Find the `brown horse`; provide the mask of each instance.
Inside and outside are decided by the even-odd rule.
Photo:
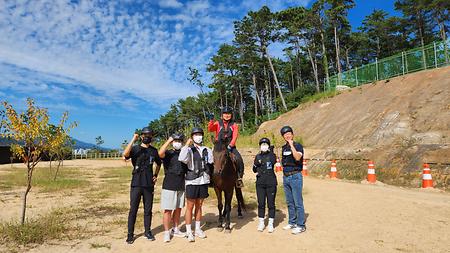
[[[234,189],[236,189],[236,195],[238,202],[238,217],[242,219],[242,209],[245,209],[245,205],[241,188],[236,188],[237,172],[237,168],[233,158],[233,154],[228,151],[226,143],[229,143],[225,140],[220,140],[215,142],[213,154],[214,158],[214,171],[212,176],[214,185],[214,189],[218,200],[219,220],[218,230],[223,232],[223,223],[225,217],[225,232],[231,232],[230,224],[231,220],[231,205]],[[225,210],[222,202],[222,192],[224,192],[225,202]]]

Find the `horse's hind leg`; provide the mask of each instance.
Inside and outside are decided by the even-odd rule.
[[[236,196],[238,204],[238,218],[243,218],[242,212],[242,208],[245,212],[245,205],[243,196],[242,191],[242,189],[240,188],[235,187],[236,192]]]
[[[223,216],[222,209],[223,211],[222,196],[222,191],[217,188],[214,188],[218,202],[219,219],[218,222],[219,223],[217,228],[218,228],[219,231],[223,231]]]
[[[236,193],[236,197],[238,204],[238,219],[242,219],[244,216],[242,214],[242,203],[241,199],[243,199],[242,195],[242,191],[241,188],[239,188],[235,187]]]
[[[225,232],[230,233],[231,231],[230,222],[231,224],[231,205],[233,194],[233,189],[230,190],[232,191],[225,191],[225,211],[224,213],[226,225],[225,226]]]

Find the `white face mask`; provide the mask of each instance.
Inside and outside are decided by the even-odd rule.
[[[265,143],[263,143],[262,145],[261,143],[260,150],[263,152],[267,152],[269,149],[269,145]]]
[[[195,135],[194,137],[193,135],[193,141],[197,144],[201,144],[203,140],[203,136],[199,135]]]
[[[182,146],[182,143],[180,142],[173,142],[172,145],[175,150],[180,150]]]

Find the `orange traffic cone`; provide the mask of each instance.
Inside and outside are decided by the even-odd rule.
[[[376,176],[375,169],[373,161],[368,161],[368,166],[367,181],[370,183],[376,183]]]
[[[275,165],[275,171],[277,172],[281,172],[283,169],[281,164],[279,158],[277,158],[277,161]]]
[[[303,176],[307,176],[309,175],[308,172],[307,165],[307,161],[305,158],[303,161],[303,165],[302,174]]]
[[[422,183],[422,188],[433,188],[433,183],[432,178],[431,171],[428,164],[426,163],[424,163],[423,166]]]
[[[330,177],[331,179],[335,179],[337,178],[337,174],[336,161],[334,160],[332,160],[330,171]]]

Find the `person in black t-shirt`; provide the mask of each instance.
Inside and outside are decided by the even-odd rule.
[[[265,210],[266,198],[267,200],[267,204],[269,211],[268,213],[269,217],[268,228],[268,232],[270,233],[274,232],[275,204],[275,200],[277,188],[277,179],[274,170],[274,166],[276,162],[276,157],[272,150],[270,146],[270,140],[267,138],[262,138],[259,142],[261,152],[257,154],[254,161],[253,170],[257,174],[256,187],[257,196],[258,204],[258,216],[259,220],[258,231],[262,232],[265,227],[264,221],[265,217]]]
[[[126,160],[131,159],[133,167],[130,194],[130,209],[128,219],[128,234],[126,242],[130,244],[134,243],[134,228],[141,197],[143,198],[144,208],[144,227],[145,231],[144,236],[149,240],[153,241],[155,239],[150,230],[152,217],[152,210],[154,191],[154,187],[161,164],[157,149],[150,145],[153,135],[152,130],[148,127],[144,127],[141,132],[141,145],[132,145],[138,140],[139,136],[138,134],[134,134],[133,138],[129,144],[125,149],[123,155]],[[155,173],[153,173],[153,164],[156,163]]]
[[[184,137],[182,134],[173,134],[161,147],[158,152],[159,156],[163,161],[165,176],[163,182],[161,194],[161,208],[164,212],[163,217],[163,222],[165,231],[164,236],[164,242],[168,242],[171,240],[171,236],[181,237],[185,238],[185,233],[181,232],[178,227],[180,220],[181,210],[184,206],[185,201],[185,174],[188,166],[178,160],[180,151],[183,145]],[[172,144],[173,149],[168,149],[169,144]],[[173,222],[173,229],[170,228],[170,223]]]

